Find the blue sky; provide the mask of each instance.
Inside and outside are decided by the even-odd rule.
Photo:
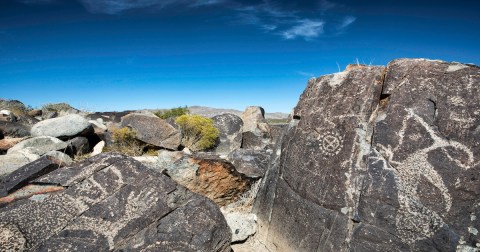
[[[333,73],[356,61],[367,64],[384,65],[394,58],[426,58],[480,64],[480,1],[391,1],[342,1],[318,0],[314,1],[224,0],[1,0],[0,5],[0,98],[17,99],[33,107],[52,102],[67,102],[78,108],[93,111],[100,111],[201,105],[213,107],[243,109],[250,105],[261,105],[269,112],[291,112],[310,77]]]

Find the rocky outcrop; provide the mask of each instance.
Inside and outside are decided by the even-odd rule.
[[[29,138],[20,142],[14,146],[10,148],[7,152],[8,154],[16,152],[27,149],[33,154],[42,155],[50,151],[60,150],[64,151],[67,147],[69,145],[65,142],[56,138],[47,136],[40,136],[38,137]]]
[[[73,138],[77,136],[87,136],[93,134],[93,128],[91,124],[82,116],[77,114],[71,114],[57,118],[47,119],[39,122],[32,127],[31,132],[32,136],[49,136],[58,138],[64,140]]]
[[[478,229],[480,222],[480,189],[478,181],[480,172],[480,103],[480,68],[475,66],[418,59],[400,59],[392,62],[386,67],[358,66],[343,72],[310,80],[294,111],[293,118],[280,148],[275,152],[253,209],[259,218],[260,232],[258,237],[274,251],[476,251],[480,240]]]
[[[28,199],[22,199],[4,206],[0,212],[0,251],[9,248],[31,251],[104,251],[108,250],[127,251],[230,251],[231,234],[226,222],[217,206],[208,199],[193,193],[178,185],[165,175],[148,169],[133,159],[117,154],[101,154],[73,166],[57,169],[30,182],[24,187],[16,191],[17,195],[30,195]],[[29,192],[23,190],[28,188]]]
[[[271,143],[270,127],[267,123],[264,117],[264,109],[260,107],[254,106],[250,106],[242,113],[241,118],[244,124],[243,129],[242,148],[248,149],[261,150],[266,149]]]
[[[1,139],[0,142],[0,154],[2,154],[6,153],[8,149],[9,149],[20,142],[24,140],[24,138],[8,138],[6,139]]]
[[[0,110],[0,121],[3,121],[16,122],[17,118],[11,111],[7,110]]]
[[[222,155],[227,155],[234,150],[239,149],[242,144],[242,132],[243,122],[241,118],[235,115],[231,114],[223,114],[212,117],[215,126],[219,131],[219,136],[217,139],[215,150],[216,153]]]
[[[178,183],[186,187],[190,190],[205,196],[209,198],[219,205],[224,206],[238,200],[241,195],[249,189],[254,180],[236,171],[234,166],[229,162],[214,155],[204,154],[200,154],[191,156],[182,154],[179,152],[170,154],[164,153],[160,155],[159,166],[165,168],[168,175]]]
[[[180,146],[181,139],[181,135],[179,131],[173,127],[164,120],[157,117],[143,114],[130,114],[123,117],[122,116],[121,127],[129,127],[135,130],[136,134],[136,138],[141,141],[155,146],[168,149],[175,150]]]

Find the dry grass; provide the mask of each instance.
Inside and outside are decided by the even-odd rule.
[[[259,179],[252,184],[249,190],[242,194],[237,201],[230,204],[222,208],[223,211],[228,212],[233,212],[250,213],[252,210],[255,199],[260,188],[261,183],[262,179]]]

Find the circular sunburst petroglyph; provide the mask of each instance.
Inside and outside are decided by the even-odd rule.
[[[343,138],[338,132],[331,130],[330,131],[326,131],[325,133],[320,134],[318,138],[320,142],[319,146],[322,153],[327,156],[332,156],[336,155],[340,152],[343,147]]]

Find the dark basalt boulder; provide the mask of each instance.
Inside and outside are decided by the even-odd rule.
[[[67,152],[72,156],[78,155],[82,155],[86,154],[91,151],[91,149],[88,138],[79,136],[74,138],[67,141],[66,142],[68,145]]]
[[[26,186],[33,196],[13,202],[0,209],[0,250],[11,248],[30,251],[168,251],[188,250],[193,251],[230,251],[230,230],[218,207],[210,200],[187,190],[164,175],[149,169],[133,159],[119,154],[101,154],[71,166],[57,169],[32,181]]]
[[[284,137],[280,148],[276,151],[256,199],[254,210],[258,217],[260,229],[258,237],[273,251],[477,251],[479,246],[480,208],[480,132],[478,128],[480,124],[480,68],[476,66],[419,59],[400,59],[389,63],[388,67],[357,66],[343,72],[310,80],[294,111],[293,119]]]

